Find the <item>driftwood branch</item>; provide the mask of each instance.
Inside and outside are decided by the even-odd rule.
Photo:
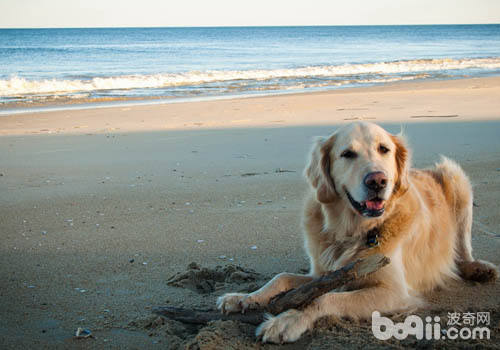
[[[153,312],[158,315],[185,323],[194,324],[205,324],[211,321],[220,320],[234,320],[249,324],[258,325],[264,321],[265,309],[247,310],[244,314],[240,313],[223,314],[220,310],[187,309],[183,308],[164,306],[166,307],[157,307],[153,309]]]
[[[215,320],[237,320],[243,322],[257,325],[264,321],[264,316],[266,312],[275,315],[292,308],[302,308],[306,306],[316,298],[332,290],[340,287],[354,280],[364,278],[391,262],[388,258],[380,254],[374,254],[364,259],[357,260],[335,271],[328,273],[305,284],[299,287],[280,294],[274,297],[265,308],[253,310],[247,310],[244,314],[236,313],[225,315],[217,310],[205,310],[187,309],[172,307],[157,307],[153,309],[153,312],[159,315],[185,323],[202,324]]]

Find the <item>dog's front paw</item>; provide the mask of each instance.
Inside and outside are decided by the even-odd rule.
[[[273,343],[280,344],[289,342],[293,342],[299,339],[302,334],[310,328],[311,324],[310,319],[301,311],[291,309],[275,317],[270,317],[257,328],[256,332],[256,336],[261,339],[264,343],[268,342]]]
[[[220,297],[219,297],[216,304],[218,309],[223,313],[226,314],[235,312],[239,312],[244,313],[247,309],[252,308],[256,308],[257,304],[254,299],[250,294],[234,293],[228,293]]]

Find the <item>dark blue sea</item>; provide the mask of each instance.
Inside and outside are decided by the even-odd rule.
[[[500,25],[427,25],[423,26],[352,26],[176,28],[20,29],[0,29],[0,105],[10,102],[50,101],[60,99],[110,100],[128,98],[155,98],[168,100],[312,91],[381,84],[392,82],[431,79],[451,79],[469,77],[500,75]]]

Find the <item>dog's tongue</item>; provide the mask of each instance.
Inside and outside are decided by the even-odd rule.
[[[381,200],[367,200],[369,201],[365,201],[365,206],[366,204],[367,209],[372,210],[380,210],[383,208],[384,204],[385,203]]]

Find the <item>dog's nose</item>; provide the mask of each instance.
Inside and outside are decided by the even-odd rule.
[[[364,179],[364,183],[366,187],[372,190],[377,192],[381,190],[386,187],[387,183],[387,178],[384,172],[380,171],[375,171],[377,172],[372,172],[367,174]]]

